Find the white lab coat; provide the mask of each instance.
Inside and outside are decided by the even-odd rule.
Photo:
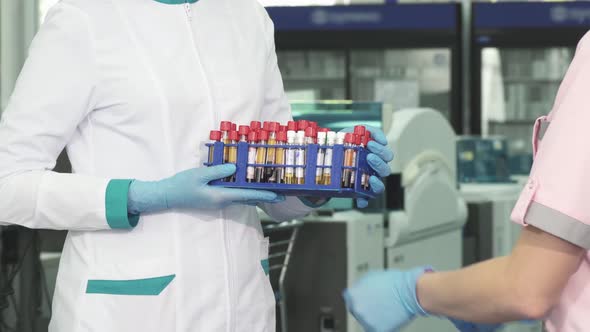
[[[207,155],[203,145],[208,139],[208,132],[222,120],[246,123],[254,119],[286,122],[290,117],[274,50],[273,25],[263,8],[254,0],[202,0],[192,5],[169,5],[150,0],[63,0],[51,10],[33,43],[29,56],[0,125],[0,222],[28,227],[70,230],[62,256],[54,299],[50,332],[69,332],[274,331],[275,300],[271,286],[259,262],[268,256],[268,245],[263,236],[255,207],[234,206],[221,211],[170,211],[142,216],[136,228],[128,230],[111,230],[105,219],[105,190],[110,179],[159,180],[186,169],[201,166]],[[88,280],[131,280],[152,278],[161,276],[175,277],[157,296],[88,294]],[[279,220],[306,215],[311,210],[294,197],[284,203],[264,207],[268,214]],[[50,171],[65,145],[75,174],[57,174]]]

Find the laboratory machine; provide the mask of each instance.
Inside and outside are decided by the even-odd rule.
[[[467,218],[467,210],[465,202],[458,189],[456,161],[456,134],[446,118],[439,111],[424,109],[407,109],[394,112],[391,127],[388,133],[389,143],[396,152],[396,158],[390,164],[393,174],[388,179],[386,192],[387,216],[387,227],[385,233],[385,259],[387,268],[406,269],[428,264],[439,270],[450,270],[462,267],[462,231]],[[418,332],[429,331],[448,332],[457,330],[449,321],[434,318],[415,320],[401,331],[406,332]]]
[[[341,295],[343,290],[351,286],[369,270],[382,270],[384,266],[384,217],[382,213],[365,213],[354,210],[335,212],[326,211],[305,218],[294,246],[285,282],[285,290],[287,309],[288,329],[281,332],[363,332],[362,328],[348,312]]]
[[[499,135],[507,137],[509,144],[510,167],[513,174],[528,174],[532,163],[531,135],[535,119],[550,112],[558,88],[573,57],[577,43],[590,28],[590,2],[580,1],[560,2],[497,2],[491,3],[475,2],[472,8],[473,42],[471,80],[473,85],[472,112],[470,123],[471,133],[477,135]]]
[[[399,4],[293,7],[267,7],[268,12],[275,25],[276,46],[279,64],[287,94],[291,101],[342,100],[376,101],[389,105],[395,110],[414,107],[430,107],[441,111],[459,133],[462,128],[461,95],[461,60],[460,5],[456,3],[440,4]]]
[[[460,136],[457,141],[457,161],[458,181],[461,183],[511,183],[512,181],[509,167],[508,146],[508,142],[505,137],[497,136],[485,137],[485,138],[474,136]]]

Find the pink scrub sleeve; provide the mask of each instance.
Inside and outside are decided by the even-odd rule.
[[[590,37],[588,33],[580,42],[573,61],[559,90],[553,110],[547,117],[540,118],[535,125],[535,136],[532,141],[536,151],[535,159],[529,180],[522,193],[512,213],[512,220],[525,226],[529,224],[579,246],[590,250]],[[549,125],[546,130],[542,130],[545,124]]]

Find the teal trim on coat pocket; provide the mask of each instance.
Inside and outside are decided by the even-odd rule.
[[[175,275],[170,275],[166,276],[144,279],[126,280],[88,280],[86,292],[88,294],[126,295],[149,296],[157,296],[170,284],[175,277]]]
[[[261,260],[261,265],[265,274],[266,275],[268,276],[270,271],[269,260],[270,259],[263,259],[265,260]]]

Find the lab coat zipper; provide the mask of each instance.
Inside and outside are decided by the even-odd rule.
[[[184,6],[185,8],[186,14],[189,21],[193,20],[192,19],[192,11],[190,3],[187,1]]]
[[[228,221],[224,219],[223,211],[220,211],[220,217],[222,221],[222,228],[224,247],[224,257],[226,269],[226,274],[228,290],[227,298],[228,302],[227,323],[227,332],[234,332],[233,312],[234,304],[233,294],[234,292],[233,277],[231,247],[228,236],[229,231],[228,228]],[[195,56],[204,78],[207,88],[207,92],[209,96],[209,101],[212,108],[213,104],[211,97],[211,91],[206,75],[199,58],[195,43],[195,37],[190,23],[192,20],[192,11],[190,3],[186,2],[184,6],[188,21],[188,27],[192,39]],[[214,114],[214,123],[218,123],[217,118]]]

